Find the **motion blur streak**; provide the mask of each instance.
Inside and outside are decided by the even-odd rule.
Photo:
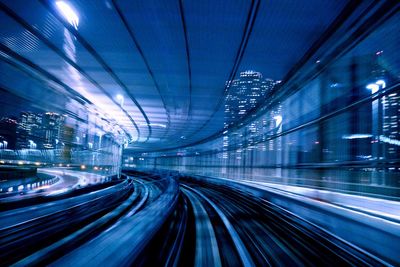
[[[400,1],[388,0],[274,0],[135,0],[0,0],[0,266],[197,266],[400,266]]]
[[[212,178],[183,176],[176,172],[160,171],[148,173],[127,171],[125,179],[106,182],[99,188],[95,186],[84,188],[85,192],[75,196],[79,192],[69,191],[56,198],[50,195],[46,197],[40,196],[41,204],[28,204],[22,199],[14,200],[14,209],[1,212],[0,246],[3,265],[25,266],[29,265],[84,266],[106,262],[108,266],[134,265],[147,266],[206,266],[244,266],[275,265],[295,266],[300,265],[339,266],[381,266],[395,264],[395,255],[391,258],[384,258],[389,253],[397,253],[392,244],[400,239],[398,222],[393,227],[392,236],[385,246],[387,251],[378,257],[363,243],[356,246],[312,223],[275,204],[274,193],[253,184]],[[323,203],[300,202],[287,197],[286,202],[294,201],[294,205],[310,205],[309,210],[316,209],[315,218],[341,223],[343,216],[331,210],[324,210]],[[354,212],[353,217],[344,224],[361,227],[352,230],[353,235],[367,226],[356,218],[358,212]],[[385,238],[385,232],[375,234],[379,238]],[[7,203],[0,203],[2,209],[9,207]],[[376,227],[371,221],[369,227]]]

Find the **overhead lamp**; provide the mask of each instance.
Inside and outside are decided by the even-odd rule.
[[[158,123],[148,123],[150,124],[144,123],[139,123],[140,126],[147,126],[158,127],[165,128],[168,127],[164,124]]]
[[[119,94],[117,94],[116,97],[117,101],[118,101],[120,106],[123,106],[124,100],[124,99],[123,95]]]
[[[71,6],[66,3],[67,2],[61,1],[57,1],[56,4],[57,8],[59,11],[68,22],[70,24],[71,24],[76,30],[79,24],[79,18],[78,16]]]

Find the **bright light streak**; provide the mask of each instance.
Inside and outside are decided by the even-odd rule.
[[[378,85],[374,83],[372,84],[373,83],[369,84],[365,87],[370,90],[371,90],[372,95],[373,94],[377,92],[378,92],[379,88],[379,85]]]
[[[152,123],[148,124],[149,126],[156,127],[166,128],[166,125],[165,124],[155,123]],[[140,126],[147,126],[147,124],[145,123],[139,123]]]
[[[276,127],[277,127],[281,124],[283,119],[281,115],[278,115],[274,117],[276,123]]]
[[[342,139],[359,139],[370,138],[374,136],[370,134],[352,134],[350,135],[344,135],[343,134]]]
[[[386,82],[383,80],[378,80],[374,83],[369,84],[365,87],[370,90],[371,90],[372,95],[373,94],[379,91],[380,88],[384,89],[385,87],[386,89]]]
[[[386,86],[386,82],[383,80],[379,80],[375,82],[376,84],[381,86],[383,90]]]
[[[57,1],[56,4],[57,7],[60,12],[69,23],[70,23],[76,30],[79,24],[79,18],[75,11],[66,3],[63,1]]]
[[[57,195],[62,194],[70,190],[71,189],[65,188],[64,189],[56,190],[46,195],[50,196],[53,195]]]
[[[379,140],[382,142],[394,145],[400,146],[400,140],[389,138],[382,135],[380,137],[379,135]]]
[[[118,95],[117,93],[116,98],[118,101],[120,106],[123,106],[124,102],[124,98],[123,95],[119,94]]]
[[[44,186],[40,186],[36,188],[37,190],[46,189],[50,188],[50,186],[48,185],[42,185]]]

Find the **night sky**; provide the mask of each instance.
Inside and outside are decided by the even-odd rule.
[[[25,111],[37,112],[41,112],[42,111],[37,108],[33,107],[33,104],[21,98],[2,89],[0,89],[1,96],[0,101],[0,118],[3,117],[11,117],[13,116],[18,117],[20,113],[20,112]]]

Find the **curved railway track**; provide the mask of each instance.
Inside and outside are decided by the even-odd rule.
[[[177,178],[167,173],[154,174],[136,174],[118,183],[114,183],[107,187],[81,195],[26,207],[21,207],[0,212],[0,248],[1,266],[23,266],[44,265],[65,266],[69,265],[80,266],[103,264],[110,266],[288,266],[380,266],[389,264],[368,254],[295,215],[264,199],[227,185],[219,185],[184,178],[178,183]]]

